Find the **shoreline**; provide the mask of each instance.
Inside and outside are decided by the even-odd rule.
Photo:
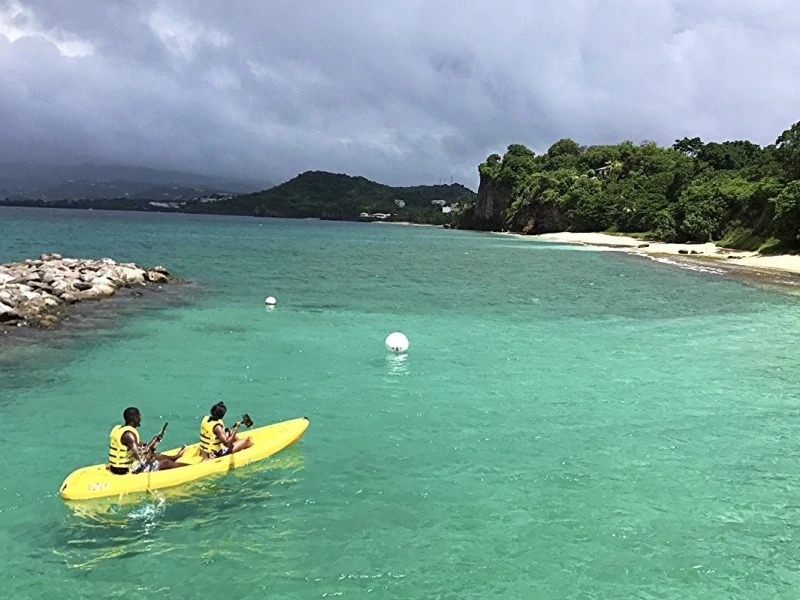
[[[757,252],[732,249],[718,246],[712,242],[706,243],[669,243],[602,233],[583,233],[559,232],[546,234],[528,235],[512,233],[501,233],[497,234],[548,242],[573,244],[593,247],[603,251],[622,252],[626,254],[650,259],[656,262],[678,266],[688,266],[694,270],[703,271],[774,285],[785,289],[793,289],[800,294],[800,255],[781,254],[771,255],[762,255]]]
[[[372,221],[360,221],[369,224],[397,225],[405,226],[424,227],[440,227],[442,226],[430,223],[418,223],[407,221],[395,221],[377,220]]]

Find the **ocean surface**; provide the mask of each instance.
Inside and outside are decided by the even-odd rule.
[[[4,457],[0,465],[0,589],[6,598],[268,598],[593,599],[797,598],[800,585],[800,348],[797,343],[800,314],[797,297],[716,275],[686,270],[623,254],[488,234],[399,225],[0,208],[0,263],[45,253],[163,265],[191,283],[120,303],[119,316],[110,301],[87,321],[47,335],[0,337],[0,403]],[[106,460],[108,434],[126,406],[136,405],[143,413],[142,436],[148,438],[169,420],[164,449],[196,441],[199,420],[219,398],[229,406],[228,421],[248,411],[257,425],[307,415],[311,425],[300,442],[271,459],[217,478],[125,500],[66,503],[56,492],[72,469]],[[383,340],[392,331],[404,331],[412,344],[406,356],[388,355]],[[272,311],[263,305],[270,294],[279,300]]]

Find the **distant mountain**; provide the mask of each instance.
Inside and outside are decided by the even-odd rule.
[[[69,180],[46,189],[58,189],[61,196],[47,195],[47,200],[8,195],[7,201],[0,191],[0,205],[85,209],[172,212],[290,218],[313,218],[333,220],[379,220],[439,224],[451,223],[455,214],[464,206],[475,202],[477,194],[461,184],[394,187],[372,181],[363,177],[309,170],[280,185],[252,193],[236,194],[225,191],[212,192],[206,187],[180,183],[152,184],[153,174],[148,181],[112,180],[101,181]],[[175,172],[154,171],[160,176],[175,178]]]
[[[21,163],[0,163],[0,198],[23,198],[52,201],[84,199],[104,199],[119,198],[165,200],[185,200],[214,193],[247,193],[271,187],[272,183],[266,180],[247,180],[210,176],[177,171],[118,165],[96,165],[90,164],[60,165]]]
[[[202,212],[290,218],[315,218],[341,220],[355,220],[362,218],[362,214],[372,215],[376,213],[392,216],[386,218],[392,220],[408,220],[426,222],[444,221],[442,207],[474,202],[476,194],[461,184],[396,187],[381,184],[362,177],[318,171],[307,171],[278,186],[254,193],[238,195],[228,199],[191,207],[191,212]]]

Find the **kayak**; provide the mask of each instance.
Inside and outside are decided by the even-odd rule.
[[[203,460],[199,450],[199,442],[186,447],[184,454],[177,462],[188,463],[187,466],[160,471],[120,475],[112,474],[107,464],[99,464],[77,469],[66,477],[58,493],[64,500],[85,500],[154,490],[171,487],[212,475],[225,473],[232,470],[272,456],[299,440],[305,432],[309,424],[307,416],[238,432],[240,438],[250,437],[254,442],[251,447],[233,454],[214,459]],[[180,448],[160,452],[169,455],[174,455]]]

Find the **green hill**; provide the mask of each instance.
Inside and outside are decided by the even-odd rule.
[[[450,215],[442,212],[442,205],[451,206],[474,202],[477,194],[460,184],[401,187],[392,187],[360,177],[317,171],[307,171],[278,186],[259,192],[239,195],[229,199],[188,207],[191,212],[249,215],[288,218],[315,218],[337,220],[359,220],[361,213],[390,213],[388,220],[433,223],[450,222]]]
[[[800,121],[778,135],[774,143],[763,147],[747,140],[704,142],[698,137],[678,139],[670,148],[647,141],[637,145],[628,140],[612,145],[583,146],[568,137],[554,142],[545,154],[538,154],[521,144],[510,144],[503,156],[492,154],[479,167],[480,183],[476,202],[464,208],[452,223],[455,227],[484,230],[505,230],[534,234],[558,231],[604,231],[633,234],[670,242],[715,242],[727,247],[766,252],[800,251]]]

